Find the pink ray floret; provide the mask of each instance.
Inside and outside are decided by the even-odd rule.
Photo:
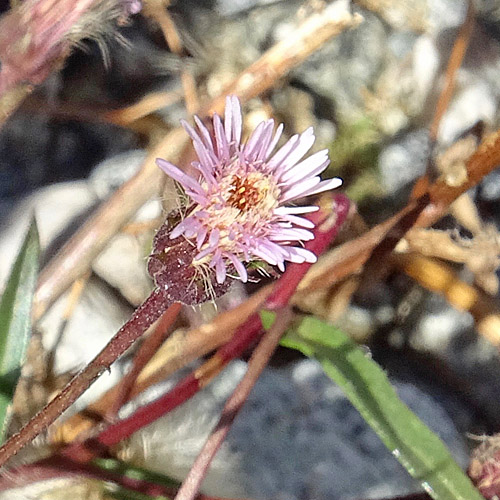
[[[338,187],[342,182],[338,177],[321,181],[319,176],[329,165],[328,151],[324,150],[303,159],[314,143],[315,138],[312,128],[292,137],[273,154],[284,128],[280,124],[275,133],[273,119],[260,123],[245,143],[241,142],[242,130],[242,115],[239,100],[234,95],[226,98],[224,121],[216,114],[213,118],[213,133],[195,116],[196,129],[185,122],[181,122],[192,140],[199,160],[192,165],[200,173],[197,179],[188,175],[172,164],[162,159],[157,159],[157,163],[164,172],[180,184],[193,203],[189,206],[185,217],[171,232],[172,239],[182,236],[192,241],[198,252],[193,261],[194,265],[206,265],[214,269],[218,284],[225,281],[228,266],[236,271],[244,283],[248,278],[245,263],[262,260],[284,271],[284,261],[299,263],[316,261],[316,256],[301,246],[302,242],[314,239],[312,222],[300,216],[318,210],[317,206],[286,206],[298,199]]]

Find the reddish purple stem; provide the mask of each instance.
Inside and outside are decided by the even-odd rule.
[[[98,355],[79,373],[74,377],[66,387],[16,434],[9,438],[0,449],[0,466],[4,465],[6,461],[32,440],[59,417],[69,406],[75,402],[78,398],[104,371],[109,370],[111,364],[123,354],[163,313],[169,305],[161,291],[155,290],[135,312],[131,318],[117,333]]]

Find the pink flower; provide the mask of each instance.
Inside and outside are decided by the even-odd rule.
[[[316,261],[316,256],[301,246],[301,242],[313,239],[315,235],[309,230],[315,226],[301,215],[318,210],[317,206],[286,206],[295,200],[338,187],[342,181],[337,178],[321,181],[319,176],[329,164],[328,151],[324,150],[302,159],[312,146],[315,139],[312,128],[290,138],[288,142],[273,154],[283,129],[282,123],[273,135],[274,121],[270,119],[259,124],[246,143],[241,142],[242,126],[241,106],[236,96],[227,97],[224,122],[216,113],[213,118],[213,135],[196,116],[197,131],[185,122],[181,122],[192,140],[199,160],[192,165],[201,173],[198,179],[191,177],[172,164],[162,159],[156,159],[159,167],[182,186],[187,196],[192,200],[185,217],[171,232],[170,239],[184,236],[198,249],[192,264],[215,268],[217,283],[225,282],[228,267],[235,270],[243,282],[247,282],[247,270],[242,262],[265,261],[283,271],[285,261],[300,263]]]

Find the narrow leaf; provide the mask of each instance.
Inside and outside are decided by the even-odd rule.
[[[36,284],[40,251],[38,233],[36,222],[33,220],[14,264],[3,294],[0,301],[0,438],[3,442],[8,423],[8,412],[20,374],[31,332],[31,307]]]
[[[443,442],[399,399],[383,370],[362,350],[344,334],[334,327],[316,318],[306,317],[296,329],[282,340],[282,345],[299,350],[307,356],[318,360],[328,376],[342,388],[348,398],[366,421],[375,431],[386,446],[412,476],[419,480],[427,492],[434,498],[440,500],[485,500],[453,459]]]

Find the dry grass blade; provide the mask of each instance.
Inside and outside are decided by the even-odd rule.
[[[472,314],[476,322],[476,329],[495,346],[500,347],[500,302],[478,288],[463,282],[449,266],[439,261],[416,254],[394,255],[392,260],[399,268],[426,288],[445,297],[451,305],[460,310],[467,311]]]

